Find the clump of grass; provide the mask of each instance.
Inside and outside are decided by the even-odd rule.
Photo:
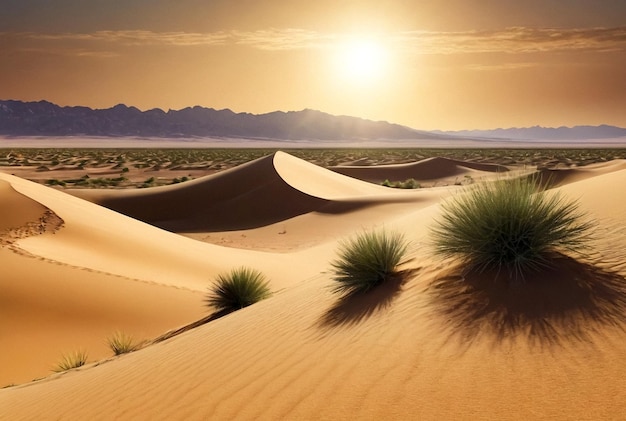
[[[107,343],[116,356],[127,353],[131,352],[137,349],[137,344],[135,344],[132,336],[121,332],[117,332],[107,339]]]
[[[218,275],[205,299],[207,305],[214,308],[218,313],[227,313],[241,309],[269,297],[271,294],[266,277],[259,271],[244,267],[231,270],[228,274],[222,274]]]
[[[83,366],[86,362],[88,357],[86,351],[81,350],[67,354],[63,354],[61,360],[53,370],[53,371],[57,372],[61,372],[69,370],[75,368]]]
[[[421,188],[421,184],[413,178],[410,178],[404,181],[395,181],[393,182],[387,179],[382,182],[381,185],[387,187],[403,189],[416,189]]]
[[[437,221],[432,233],[436,252],[445,257],[459,257],[470,269],[483,270],[507,270],[513,278],[523,278],[525,273],[536,270],[549,265],[551,256],[556,252],[581,252],[588,242],[593,223],[585,221],[585,214],[580,211],[577,202],[565,199],[562,195],[545,191],[535,179],[526,177],[479,184],[444,205],[441,219]]]
[[[395,232],[388,232],[384,230],[361,233],[354,238],[340,244],[339,257],[331,263],[333,270],[333,280],[337,283],[332,291],[348,295],[365,292],[397,275],[397,268],[404,260],[408,250],[408,243],[403,234]]]

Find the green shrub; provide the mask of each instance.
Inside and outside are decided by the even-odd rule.
[[[115,332],[111,337],[107,339],[107,343],[116,356],[127,353],[131,352],[137,349],[137,345],[133,342],[133,337],[122,332]]]
[[[87,353],[83,350],[78,351],[63,355],[61,360],[52,371],[59,372],[65,371],[82,366],[86,363],[87,359]]]
[[[64,181],[56,179],[49,179],[51,180],[47,180],[45,184],[52,186],[56,185],[64,187],[66,186],[66,183]]]
[[[338,251],[339,257],[331,263],[334,275],[333,279],[336,283],[333,291],[337,293],[348,294],[365,292],[397,275],[397,267],[404,261],[408,248],[408,243],[403,234],[397,233],[390,233],[383,230],[379,231],[365,232],[346,242],[341,243]]]
[[[422,186],[415,179],[411,178],[410,178],[399,184],[399,187],[405,189],[414,189],[419,188]]]
[[[416,189],[421,188],[421,184],[413,178],[409,178],[404,181],[395,181],[393,182],[387,179],[382,182],[381,185],[386,187],[404,189]]]
[[[218,275],[205,300],[208,306],[212,307],[218,312],[228,313],[246,307],[270,296],[271,292],[269,288],[268,283],[262,273],[256,270],[244,267],[233,270],[227,274]]]
[[[525,273],[548,265],[553,252],[579,252],[586,246],[592,224],[584,221],[584,214],[580,212],[576,202],[566,200],[559,194],[543,190],[535,179],[526,177],[479,184],[443,205],[443,212],[432,231],[436,253],[445,257],[459,257],[469,268],[478,270],[505,269],[514,277],[523,277]]]

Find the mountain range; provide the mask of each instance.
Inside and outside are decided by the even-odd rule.
[[[197,106],[165,111],[157,108],[145,111],[122,104],[106,109],[94,109],[82,106],[68,106],[62,107],[47,101],[27,102],[12,100],[0,100],[0,135],[11,136],[124,136],[178,138],[191,137],[210,137],[250,139],[344,141],[429,139],[436,140],[474,139],[524,141],[572,141],[594,139],[617,139],[626,141],[626,129],[609,125],[548,128],[537,126],[526,128],[515,128],[487,130],[443,131],[423,131],[383,121],[375,121],[349,116],[337,116],[311,109],[285,112],[277,111],[264,114],[236,113],[228,109],[219,110]]]
[[[432,133],[471,138],[501,139],[514,140],[578,140],[601,139],[610,139],[626,137],[626,129],[618,127],[606,125],[588,126],[561,127],[555,128],[536,126],[525,128],[501,128],[490,130],[473,130],[451,131],[435,131]]]
[[[94,109],[79,106],[62,107],[46,101],[27,102],[9,100],[0,102],[0,134],[18,136],[133,136],[160,137],[212,137],[291,140],[353,140],[447,138],[447,135],[437,135],[382,121],[377,122],[354,117],[336,116],[310,109],[286,112],[278,111],[265,114],[236,113],[228,109],[218,110],[196,106],[182,109],[165,111],[158,109],[144,111],[122,104],[106,109]]]

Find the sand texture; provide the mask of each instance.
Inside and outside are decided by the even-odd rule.
[[[428,235],[432,223],[441,213],[441,203],[465,187],[452,185],[411,190],[391,189],[367,181],[418,178],[444,183],[469,175],[474,181],[502,176],[507,167],[436,158],[410,164],[324,169],[279,151],[229,170],[176,185],[137,190],[75,190],[71,194],[0,173],[0,337],[2,342],[0,386],[15,384],[0,390],[0,419],[99,419],[272,420],[344,419],[619,420],[626,414],[626,212],[626,162],[618,161],[561,170],[543,170],[558,192],[575,200],[597,223],[592,247],[583,259],[560,257],[528,287],[514,290],[492,282],[492,273],[466,275],[458,263],[434,258]],[[410,261],[403,265],[405,276],[364,295],[343,299],[332,293],[331,263],[340,242],[362,231],[382,227],[403,232],[410,241]],[[274,294],[268,299],[163,340],[151,340],[212,314],[202,301],[213,277],[243,264],[266,274]],[[148,342],[142,349],[113,358],[105,339],[118,330]],[[63,353],[79,349],[89,352],[86,366],[60,373],[50,372]]]

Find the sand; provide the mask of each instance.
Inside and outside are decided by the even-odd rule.
[[[442,201],[463,189],[457,186],[405,190],[391,189],[362,181],[383,177],[418,174],[436,182],[470,174],[475,179],[498,176],[503,169],[442,159],[382,168],[345,168],[341,175],[279,152],[235,168],[178,185],[140,190],[74,192],[75,196],[0,173],[0,263],[4,269],[0,282],[0,333],[3,343],[0,385],[18,384],[0,390],[0,419],[554,419],[573,420],[622,419],[626,408],[626,225],[626,203],[620,193],[626,183],[626,165],[619,161],[554,172],[555,190],[579,200],[581,208],[598,222],[592,251],[581,262],[564,257],[530,289],[515,295],[496,286],[485,286],[490,274],[463,279],[457,263],[434,258],[428,240],[429,227],[440,214]],[[340,242],[360,231],[380,227],[401,231],[412,242],[405,280],[384,285],[369,295],[343,301],[331,292],[330,264]],[[269,299],[131,353],[113,358],[105,338],[117,330],[148,340],[211,314],[202,299],[213,277],[240,265],[252,266],[268,275],[274,295]],[[50,371],[63,353],[81,348],[89,353],[88,365],[56,375]],[[482,285],[484,294],[468,294],[468,290]]]

